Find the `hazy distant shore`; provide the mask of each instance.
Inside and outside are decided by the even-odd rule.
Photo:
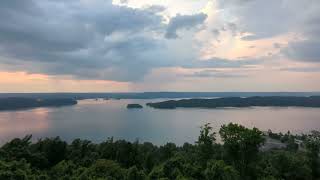
[[[41,99],[29,98],[15,97],[11,97],[7,98],[0,98],[0,111],[3,110],[15,110],[31,108],[44,107],[55,107],[60,106],[73,105],[77,104],[77,101],[73,99],[67,98],[61,98]]]
[[[35,98],[47,99],[50,98],[70,98],[78,100],[85,99],[105,98],[108,99],[152,99],[165,98],[169,99],[180,98],[205,98],[228,97],[242,97],[265,96],[296,96],[300,97],[315,96],[320,96],[320,92],[120,92],[118,93],[0,93],[0,98],[14,97]]]

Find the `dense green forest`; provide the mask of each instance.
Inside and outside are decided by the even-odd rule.
[[[257,180],[304,180],[319,179],[320,175],[319,166],[319,158],[320,136],[319,132],[313,132],[307,135],[295,136],[289,133],[283,134],[277,134],[270,131],[267,135],[255,128],[251,129],[235,124],[222,125],[218,133],[213,132],[209,124],[202,126],[197,141],[193,144],[186,143],[181,146],[177,146],[173,143],[168,143],[162,146],[156,146],[151,143],[130,142],[123,140],[116,140],[110,138],[103,142],[98,144],[85,140],[76,139],[69,144],[58,137],[41,139],[34,143],[31,142],[31,136],[27,136],[21,139],[15,139],[3,145],[0,150],[0,180],[17,180],[30,179],[53,180],[62,179],[66,180],[73,179],[85,180],[89,179],[126,180],[154,180],[158,179],[167,180],[191,180],[195,179],[202,180]],[[265,140],[270,137],[278,140],[286,144],[286,148],[262,151],[260,147],[264,144]],[[223,143],[217,143],[216,139],[219,135]],[[295,142],[303,142],[299,145]]]
[[[258,106],[267,107],[265,106],[286,107],[292,106],[301,107],[320,107],[320,96],[299,97],[295,96],[257,96],[253,97],[225,97],[221,98],[203,99],[204,98],[198,99],[192,99],[170,100],[161,102],[151,103],[147,103],[147,105],[154,108],[165,109],[172,109],[180,107],[187,108],[212,108],[235,107],[247,107]]]

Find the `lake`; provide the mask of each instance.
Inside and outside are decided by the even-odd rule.
[[[247,127],[256,127],[265,131],[269,129],[275,132],[286,132],[289,130],[294,133],[306,133],[312,130],[320,130],[320,108],[310,108],[290,107],[286,108],[266,107],[238,108],[204,109],[189,109],[185,108],[173,109],[153,109],[144,105],[148,102],[154,102],[166,100],[167,99],[136,100],[138,99],[114,100],[103,100],[101,99],[97,101],[93,100],[81,100],[76,106],[68,106],[53,108],[41,108],[13,111],[4,111],[0,112],[0,145],[16,137],[22,137],[27,134],[32,134],[35,140],[42,137],[50,137],[59,136],[64,140],[70,141],[76,138],[88,139],[97,142],[103,141],[110,137],[132,141],[139,139],[139,141],[148,141],[160,145],[170,141],[181,145],[185,142],[191,143],[195,142],[199,133],[200,126],[210,122],[214,130],[218,131],[221,125],[231,122],[241,124]],[[127,103],[138,103],[145,106],[143,109],[126,109]]]

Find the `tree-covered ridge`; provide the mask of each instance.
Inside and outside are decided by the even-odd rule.
[[[172,109],[180,107],[187,108],[212,108],[235,107],[243,107],[264,106],[287,107],[291,106],[304,107],[320,107],[320,96],[301,97],[287,96],[272,96],[268,97],[266,96],[262,97],[258,96],[256,97],[248,97],[244,98],[240,97],[229,97],[209,99],[192,99],[172,100],[160,102],[152,103],[147,103],[147,105],[154,108],[167,109]]]
[[[319,179],[319,158],[320,136],[319,132],[314,132],[310,135],[294,136],[289,133],[285,134],[277,134],[270,132],[268,137],[278,139],[287,144],[287,148],[275,150],[260,151],[260,147],[264,144],[266,136],[259,130],[255,128],[251,129],[235,124],[229,124],[221,127],[219,134],[223,142],[222,144],[216,143],[216,135],[208,123],[201,128],[199,137],[195,144],[185,143],[182,147],[171,143],[161,146],[157,146],[147,142],[143,143],[109,139],[101,143],[96,144],[86,140],[77,139],[69,144],[57,137],[41,139],[34,143],[31,142],[31,136],[27,136],[21,139],[17,138],[3,145],[0,149],[0,179],[37,179],[42,180],[75,179],[142,180],[155,180],[159,179],[166,180],[238,180],[242,179],[249,180],[274,180],[278,179],[293,180],[302,180]],[[299,150],[295,142],[298,138],[304,148]]]
[[[57,98],[39,99],[33,98],[13,97],[9,97],[7,98],[0,98],[0,110],[14,110],[27,108],[46,107],[58,106],[73,105],[77,104],[77,101],[71,98]]]

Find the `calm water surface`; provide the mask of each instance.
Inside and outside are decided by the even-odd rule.
[[[238,123],[250,127],[257,127],[262,130],[266,130],[270,129],[277,132],[286,132],[289,130],[295,133],[309,132],[311,130],[320,130],[320,108],[299,108],[295,107],[285,108],[264,107],[244,108],[204,109],[187,109],[183,108],[171,110],[162,110],[145,107],[142,109],[126,109],[127,103],[139,103],[144,105],[147,102],[163,101],[163,99],[155,100],[101,100],[97,101],[93,100],[80,100],[78,105],[55,108],[43,108],[15,111],[4,111],[0,112],[0,144],[16,137],[22,137],[27,134],[32,134],[35,139],[43,137],[50,137],[59,136],[63,139],[69,141],[76,138],[88,139],[96,142],[100,142],[112,136],[117,139],[124,139],[132,141],[138,139],[141,141],[149,141],[159,145],[168,142],[174,142],[178,144],[185,142],[193,143],[196,139],[199,133],[199,127],[209,121],[217,132],[219,127],[224,124],[231,122]]]

